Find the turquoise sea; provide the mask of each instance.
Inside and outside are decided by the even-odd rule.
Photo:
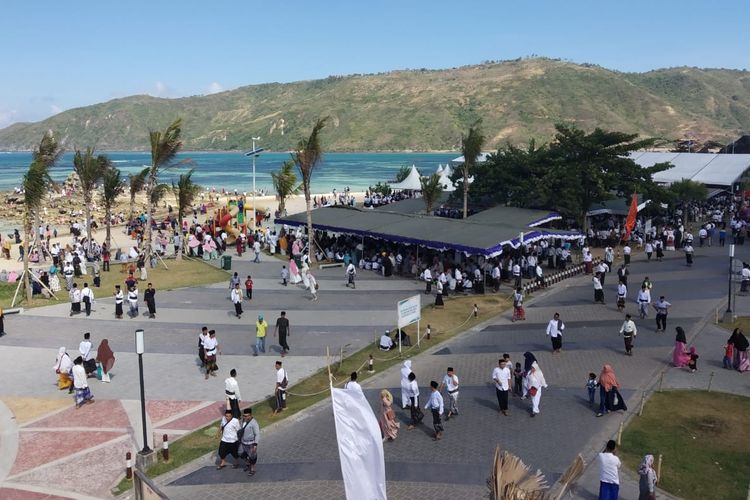
[[[416,165],[423,175],[432,174],[440,164],[444,164],[460,155],[460,153],[326,153],[313,176],[312,191],[316,193],[329,193],[334,187],[340,192],[348,185],[352,191],[363,191],[380,181],[391,181],[400,167]],[[176,169],[165,171],[161,178],[162,182],[170,183],[191,167],[195,167],[194,181],[207,188],[215,187],[219,191],[223,188],[229,191],[249,192],[252,188],[252,162],[241,152],[186,152],[179,155],[178,160],[189,159],[192,164]],[[31,153],[9,152],[0,152],[0,190],[11,190],[21,184],[22,176],[27,170],[31,160]],[[272,193],[271,172],[276,170],[290,157],[289,153],[261,153],[256,159],[256,187]],[[104,152],[124,174],[137,172],[150,163],[150,154],[145,152]],[[51,174],[55,181],[63,181],[72,170],[72,153],[66,153]]]

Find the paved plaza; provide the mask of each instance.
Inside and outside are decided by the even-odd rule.
[[[314,303],[302,288],[282,286],[277,280],[282,262],[269,257],[254,265],[247,256],[232,263],[242,278],[251,273],[255,283],[254,298],[240,321],[234,317],[226,283],[157,293],[157,318],[113,320],[113,300],[101,298],[91,318],[68,318],[68,304],[35,309],[6,318],[7,335],[0,340],[0,373],[7,382],[0,391],[0,495],[4,498],[104,498],[123,472],[125,451],[140,449],[141,430],[134,329],[146,330],[145,374],[149,433],[181,435],[217,419],[223,406],[223,380],[230,367],[237,368],[244,401],[257,401],[272,393],[278,348],[269,336],[270,353],[253,358],[255,315],[262,313],[271,325],[283,308],[292,322],[291,353],[284,361],[293,383],[325,365],[325,349],[354,351],[369,343],[395,322],[394,302],[423,288],[411,279],[382,278],[368,272],[360,273],[356,291],[345,288],[342,268],[315,271],[320,284],[320,300]],[[579,452],[588,460],[615,431],[625,415],[613,414],[595,419],[584,388],[588,372],[599,372],[603,364],[612,363],[632,411],[637,406],[642,390],[653,384],[667,364],[674,341],[673,327],[681,324],[696,341],[703,364],[697,375],[676,369],[667,370],[664,387],[705,387],[709,372],[714,370],[713,388],[750,394],[750,387],[738,373],[720,370],[721,346],[728,335],[708,322],[726,297],[726,248],[698,248],[695,266],[686,268],[682,254],[668,254],[664,262],[646,262],[638,255],[631,266],[629,311],[635,313],[635,290],[646,274],[654,281],[653,296],[666,295],[672,305],[667,333],[656,334],[653,316],[640,322],[634,357],[624,357],[622,339],[616,335],[623,318],[614,306],[614,272],[605,281],[606,306],[593,304],[593,290],[588,276],[569,279],[538,295],[528,304],[526,322],[511,323],[508,314],[492,319],[412,360],[423,393],[431,380],[440,380],[447,366],[453,366],[461,380],[460,416],[447,422],[443,441],[431,441],[431,419],[428,415],[423,426],[406,431],[407,413],[397,410],[403,426],[396,441],[385,444],[389,499],[459,495],[470,499],[487,497],[486,480],[495,446],[509,450],[545,473],[549,483],[554,483]],[[258,472],[252,479],[236,470],[215,471],[211,455],[157,479],[171,498],[344,498],[330,402],[325,400],[306,411],[263,430]],[[57,390],[52,365],[59,345],[75,353],[84,331],[91,331],[94,344],[107,337],[117,359],[110,384],[91,383],[97,403],[75,411],[70,396]],[[519,362],[524,351],[534,351],[550,387],[543,391],[540,416],[529,419],[527,402],[512,397],[509,417],[498,416],[490,374],[502,352]],[[216,329],[223,353],[219,358],[220,376],[205,381],[196,361],[197,334],[203,324]],[[362,386],[375,409],[380,388],[387,387],[400,399],[398,367],[369,378]],[[544,328],[556,310],[567,324],[562,354],[552,356]],[[588,469],[572,496],[576,498],[595,498],[598,485],[596,466]],[[624,471],[622,499],[637,498],[637,489]],[[750,259],[750,247],[738,247],[738,258]],[[747,311],[748,298],[738,297],[738,311]]]

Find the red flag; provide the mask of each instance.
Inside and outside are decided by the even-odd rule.
[[[623,236],[623,240],[628,240],[632,231],[635,227],[637,214],[638,210],[638,204],[637,195],[635,192],[632,196],[631,204],[625,224],[625,235]]]

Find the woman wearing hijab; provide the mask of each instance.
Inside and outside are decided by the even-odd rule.
[[[408,378],[410,373],[412,372],[411,365],[412,364],[410,359],[405,360],[401,369],[401,392],[402,408],[405,409],[410,406],[409,393],[409,382]]]
[[[733,364],[732,362],[733,367],[741,372],[750,371],[750,361],[748,358],[748,348],[750,344],[740,328],[735,328],[730,337],[727,343],[732,345],[734,348]]]
[[[71,372],[73,365],[73,361],[67,353],[65,347],[60,347],[58,353],[55,363],[53,367],[58,377],[57,385],[59,390],[68,389],[71,394],[73,390],[73,382],[71,376]]]
[[[396,439],[400,425],[396,418],[396,415],[392,407],[393,403],[393,396],[387,389],[383,389],[380,394],[381,402],[381,408],[379,422],[383,438],[392,441]]]
[[[522,397],[525,398],[527,397],[527,388],[526,379],[532,367],[533,363],[537,361],[533,353],[527,351],[523,354],[524,358],[524,368],[523,372],[524,382],[522,385],[523,389],[523,393]]]
[[[654,456],[648,453],[643,459],[638,469],[639,479],[639,500],[655,500],[655,488],[657,481],[656,471],[653,468]]]
[[[543,374],[537,362],[534,360],[526,377],[525,389],[527,394],[531,397],[532,403],[532,407],[530,415],[532,417],[539,413],[539,405],[543,388],[547,388],[547,384]]]
[[[599,418],[609,411],[624,410],[628,410],[622,397],[619,392],[620,385],[612,368],[610,365],[604,365],[599,377],[600,391],[600,405],[599,412],[595,415]]]
[[[676,367],[686,367],[690,359],[690,355],[687,348],[686,341],[686,337],[683,328],[678,326],[676,329],[676,334],[675,343],[673,351],[673,365]]]
[[[100,344],[97,351],[96,361],[102,365],[102,377],[100,381],[110,383],[110,377],[109,373],[115,362],[115,358],[113,353],[108,344],[108,339],[103,339]]]

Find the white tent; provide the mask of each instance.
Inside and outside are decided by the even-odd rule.
[[[442,164],[439,164],[438,168],[437,168],[435,173],[439,175],[443,174],[444,168]],[[447,164],[446,165],[447,167]]]
[[[450,161],[449,166],[456,167],[461,166],[464,162],[464,156],[462,155]],[[482,163],[486,161],[488,157],[491,153],[483,152],[478,155],[476,159],[476,163]]]
[[[688,179],[711,186],[720,187],[730,187],[741,179],[744,174],[750,167],[750,154],[725,154],[691,153],[653,152],[634,151],[629,154],[629,158],[642,167],[650,167],[657,163],[668,162],[674,166],[670,169],[654,174],[653,178],[656,182],[668,184],[684,179]]]
[[[451,192],[455,191],[455,187],[453,183],[450,178],[443,173],[440,175],[439,182],[442,187],[443,187],[443,191],[447,192]]]
[[[416,167],[413,164],[407,177],[403,181],[396,183],[390,183],[391,189],[398,190],[421,190],[421,177]]]

